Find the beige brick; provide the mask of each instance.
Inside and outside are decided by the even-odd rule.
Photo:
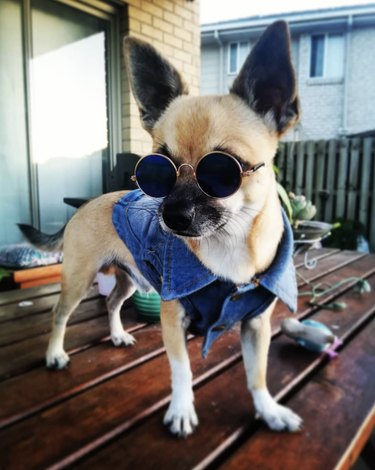
[[[163,32],[154,28],[154,27],[148,25],[142,24],[141,29],[142,34],[149,37],[149,38],[154,40],[155,39],[162,41],[163,39]]]
[[[128,21],[129,27],[129,33],[137,32],[140,33],[141,31],[141,22],[138,20],[134,18],[129,18],[129,23]]]
[[[143,0],[126,0],[126,2],[128,5],[135,6],[135,7],[140,8]]]
[[[170,45],[176,48],[182,49],[182,40],[175,37],[175,36],[165,33],[164,34],[164,39],[165,43]]]
[[[175,25],[175,26],[179,26],[182,27],[183,23],[183,19],[175,14],[165,11],[164,12],[163,16],[165,20]]]
[[[175,58],[179,60],[184,63],[190,63],[191,59],[191,55],[186,52],[183,51],[178,49],[175,49],[173,54]]]
[[[153,16],[159,17],[162,18],[163,16],[163,9],[149,2],[143,1],[142,4],[142,10],[143,10],[149,13]]]
[[[173,12],[174,8],[174,2],[169,0],[153,0],[153,3],[159,6],[164,10],[169,10],[167,11]]]
[[[177,15],[182,17],[187,20],[191,21],[193,17],[193,13],[191,9],[190,10],[189,5],[186,1],[186,6],[184,6],[182,7],[177,4],[174,5],[174,11]]]
[[[172,34],[174,29],[174,26],[171,24],[165,21],[155,17],[153,19],[153,24],[155,28],[159,29],[164,32]]]
[[[179,38],[186,41],[191,42],[192,40],[192,33],[181,28],[175,26],[174,29],[174,35]]]
[[[148,13],[137,8],[129,7],[129,19],[131,18],[139,20],[141,23],[145,23],[151,25],[152,23],[152,16]]]
[[[191,54],[195,54],[200,53],[199,49],[193,44],[192,43],[191,41],[189,42],[184,41],[183,44],[183,50]]]

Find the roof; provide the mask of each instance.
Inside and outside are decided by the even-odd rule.
[[[278,14],[266,15],[260,15],[205,24],[201,25],[201,34],[202,44],[205,44],[216,41],[218,37],[229,40],[236,38],[256,36],[267,26],[273,22],[281,19],[287,21],[292,34],[313,31],[325,30],[329,29],[330,31],[343,30],[350,24],[354,27],[358,27],[375,26],[375,2],[363,5],[331,8],[294,12],[287,12]]]

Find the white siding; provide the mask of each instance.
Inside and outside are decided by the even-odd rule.
[[[201,49],[201,95],[220,94],[220,72],[222,75],[223,71],[220,68],[220,52],[218,46],[207,46]]]

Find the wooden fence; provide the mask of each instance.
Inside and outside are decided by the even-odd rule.
[[[351,138],[336,140],[295,142],[281,143],[276,158],[275,162],[280,171],[278,179],[284,186],[287,191],[291,191],[297,194],[303,194],[314,202],[317,208],[316,220],[331,222],[338,218],[342,218],[359,221],[366,227],[366,236],[370,243],[371,251],[375,251],[375,137]]]

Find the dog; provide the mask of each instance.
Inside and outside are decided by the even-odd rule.
[[[172,397],[163,421],[174,435],[186,436],[199,424],[194,405],[191,370],[186,345],[187,329],[205,335],[203,355],[207,354],[214,340],[237,321],[241,321],[241,341],[248,388],[252,395],[257,415],[273,430],[298,431],[302,425],[301,417],[272,399],[266,384],[267,358],[271,335],[270,318],[277,299],[281,299],[293,310],[297,303],[290,228],[278,199],[273,162],[280,137],[299,120],[299,107],[295,77],[290,55],[290,39],[286,22],[278,21],[267,28],[251,51],[227,95],[196,97],[188,96],[188,87],[176,69],[150,45],[138,39],[125,37],[124,54],[130,85],[138,106],[143,127],[150,133],[153,143],[152,154],[139,160],[133,178],[141,188],[132,192],[117,192],[103,195],[82,206],[58,234],[49,236],[22,224],[21,229],[30,242],[47,250],[64,249],[61,296],[54,310],[53,328],[46,355],[47,368],[64,369],[70,360],[63,347],[66,325],[71,314],[88,291],[98,271],[114,265],[117,284],[107,299],[111,337],[115,346],[134,344],[135,339],[123,329],[120,316],[121,305],[137,288],[143,291],[158,290],[162,297],[161,312],[162,335],[171,369]]]

